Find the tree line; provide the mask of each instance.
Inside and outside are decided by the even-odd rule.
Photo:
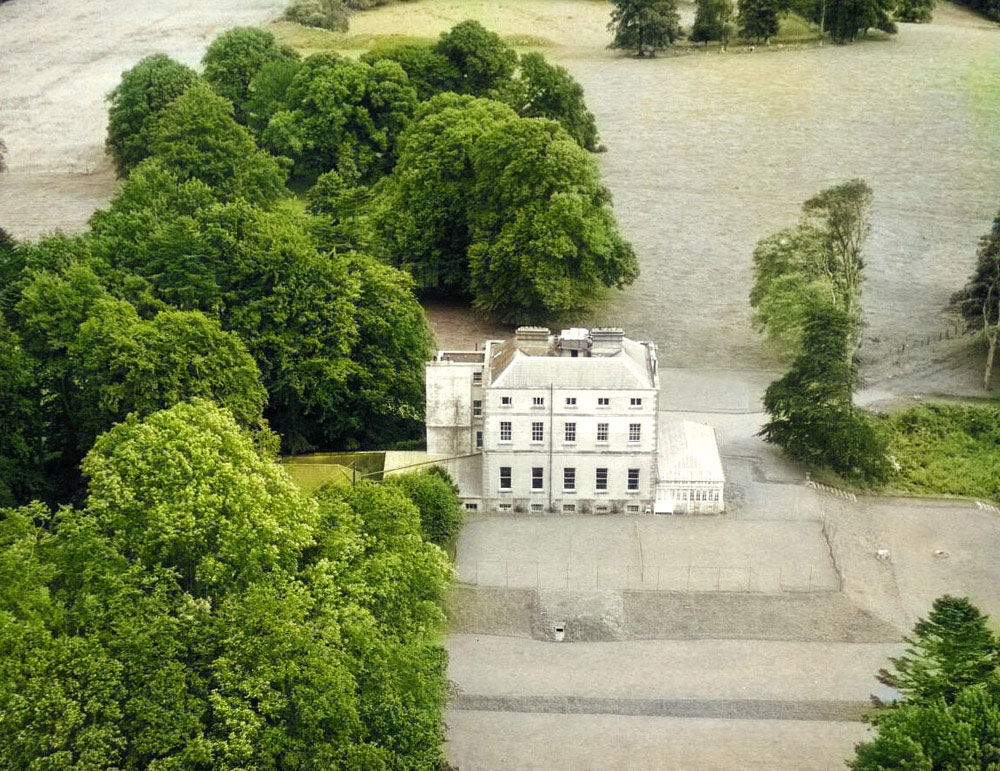
[[[778,35],[781,18],[794,13],[819,27],[820,35],[827,35],[837,43],[848,43],[874,29],[891,34],[897,31],[895,20],[919,22],[930,20],[935,0],[736,0],[735,7],[732,0],[697,0],[694,23],[686,36],[693,43],[719,42],[723,48],[736,36],[748,43],[767,43]],[[669,46],[686,35],[680,24],[676,0],[612,0],[613,7],[609,29],[614,35],[610,47],[636,52],[639,56],[650,55]]]

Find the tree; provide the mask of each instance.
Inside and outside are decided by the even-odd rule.
[[[872,719],[876,733],[873,740],[857,744],[855,757],[847,765],[856,771],[879,771],[890,768],[925,769],[993,769],[1000,760],[1000,687],[998,643],[988,629],[987,620],[969,600],[945,595],[935,600],[928,618],[918,620],[911,636],[904,638],[909,645],[904,656],[890,660],[894,671],[880,670],[878,676],[880,681],[901,691],[907,697],[877,711]]]
[[[935,4],[935,0],[899,0],[895,8],[895,18],[900,21],[921,23],[931,21]]]
[[[885,440],[863,413],[852,406],[852,393],[856,378],[856,367],[848,352],[851,347],[851,332],[854,322],[843,309],[831,304],[811,306],[807,311],[803,330],[802,349],[788,373],[767,388],[763,402],[770,419],[759,433],[766,441],[780,445],[791,457],[814,466],[826,466],[847,477],[876,482],[885,481],[890,473]]]
[[[430,542],[443,547],[450,542],[460,529],[463,518],[463,511],[457,494],[458,490],[448,473],[439,467],[433,466],[427,469],[401,474],[394,474],[386,478],[386,484],[401,489],[419,510],[423,537]]]
[[[229,409],[240,426],[260,429],[266,396],[256,365],[237,335],[222,331],[217,322],[196,311],[162,311],[149,321],[141,320],[133,307],[124,301],[103,300],[96,303],[68,350],[69,366],[76,384],[73,414],[81,449],[87,450],[99,434],[132,413],[140,417],[194,398],[208,398]]]
[[[705,42],[707,47],[708,41],[719,40],[724,49],[731,37],[732,27],[733,8],[730,0],[698,0],[696,4],[696,15],[690,35],[691,42]]]
[[[960,690],[952,704],[939,700],[924,704],[900,704],[878,714],[875,719],[876,738],[856,745],[856,755],[847,765],[854,771],[882,771],[886,769],[996,769],[1000,751],[1000,684],[995,676],[989,682]]]
[[[398,441],[423,437],[425,364],[433,352],[433,338],[423,310],[413,294],[413,280],[408,274],[367,256],[355,254],[348,258],[349,277],[359,287],[354,318],[357,329],[357,337],[349,355],[353,365],[348,387],[351,399],[345,410],[353,426],[351,439],[371,446],[384,447]]]
[[[635,51],[637,56],[654,55],[655,51],[665,49],[682,35],[675,0],[612,0],[613,7],[608,28],[615,35],[609,47]]]
[[[896,0],[827,0],[825,8],[824,28],[838,44],[853,41],[859,33],[865,33],[870,28],[875,28],[890,34],[896,32],[896,26],[890,19]]]
[[[289,109],[288,90],[302,65],[298,58],[279,58],[262,65],[250,82],[244,115],[246,124],[253,132],[256,138],[260,139],[271,119],[277,113]]]
[[[42,392],[37,363],[23,348],[18,337],[0,318],[0,508],[24,503],[43,492],[41,468],[44,455],[44,413],[41,405]]]
[[[517,118],[498,125],[484,135],[471,154],[475,180],[469,217],[472,242],[468,250],[470,287],[475,305],[508,321],[524,322],[581,310],[591,302],[601,287],[622,287],[632,282],[639,271],[633,249],[622,237],[610,209],[610,196],[600,182],[594,160],[553,121]]]
[[[882,668],[876,677],[879,681],[902,692],[908,702],[932,702],[941,700],[950,705],[962,690],[970,686],[984,683],[1000,666],[1000,652],[997,641],[988,628],[988,619],[967,599],[945,595],[935,600],[927,619],[918,620],[910,637],[904,638],[908,645],[905,655],[890,659],[893,671]]]
[[[209,46],[202,60],[204,78],[218,94],[233,103],[235,117],[241,124],[245,122],[251,82],[264,65],[276,61],[296,60],[298,56],[294,51],[279,46],[271,32],[255,27],[232,28],[217,36]]]
[[[517,65],[517,55],[514,49],[496,34],[485,29],[479,22],[468,20],[455,25],[450,31],[442,33],[433,50],[450,61],[459,74],[455,90],[459,93],[477,96],[490,96],[502,89],[511,78]]]
[[[436,50],[433,46],[408,43],[401,43],[383,46],[377,46],[361,56],[361,61],[371,64],[383,60],[393,61],[400,65],[407,74],[410,85],[414,87],[419,101],[426,101],[437,94],[449,91],[459,92],[462,75],[458,68],[448,57]]]
[[[517,115],[510,107],[490,100],[442,93],[420,107],[413,122],[401,139],[399,159],[373,212],[373,229],[381,243],[380,250],[388,260],[411,273],[420,289],[460,295],[469,293],[468,249],[472,241],[467,213],[468,199],[475,180],[471,153],[491,128]]]
[[[738,9],[737,20],[740,36],[746,39],[751,39],[759,43],[766,42],[777,33],[779,28],[778,15],[780,8],[778,0],[738,0]]]
[[[345,177],[370,182],[386,173],[394,165],[397,137],[410,120],[417,103],[416,91],[408,82],[405,71],[395,62],[382,60],[370,65],[350,59],[340,59],[330,55],[315,55],[307,58],[290,83],[285,97],[290,108],[274,114],[262,136],[263,143],[274,152],[294,159],[296,174],[313,178],[333,169]]]
[[[292,0],[283,13],[283,18],[302,25],[342,32],[347,32],[349,25],[349,11],[347,6],[338,0]]]
[[[585,149],[594,152],[598,150],[598,136],[594,115],[587,109],[583,96],[583,89],[572,77],[565,68],[549,64],[540,53],[528,53],[521,56],[517,75],[502,93],[502,101],[510,105],[522,117],[534,117],[554,120]]]
[[[977,262],[972,276],[966,286],[951,297],[951,303],[957,306],[969,329],[982,329],[988,350],[984,374],[984,389],[989,390],[990,383],[1000,330],[1000,214],[998,214],[989,233],[981,238],[977,255]]]
[[[119,177],[124,177],[141,161],[150,155],[150,148],[159,118],[166,107],[195,83],[199,78],[192,69],[162,54],[155,54],[146,57],[133,67],[123,73],[121,81],[108,96],[109,106],[106,146],[112,157]]]
[[[248,131],[234,120],[232,104],[212,91],[208,84],[196,83],[175,100],[162,112],[150,145],[151,156],[168,168],[182,181],[200,179],[223,201],[241,197],[252,203],[264,205],[271,204],[286,194],[285,187],[286,172],[275,158],[258,149]]]

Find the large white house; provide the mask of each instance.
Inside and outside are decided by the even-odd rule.
[[[658,411],[659,383],[655,345],[628,339],[620,329],[567,329],[556,335],[542,327],[520,327],[512,339],[486,342],[482,351],[440,351],[427,366],[427,452],[452,470],[467,508],[507,512],[564,513],[721,512],[724,506],[724,481],[713,428],[693,422],[661,419]]]

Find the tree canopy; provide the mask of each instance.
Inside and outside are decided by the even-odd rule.
[[[619,233],[610,210],[608,193],[600,183],[593,160],[556,122],[518,117],[511,110],[492,101],[445,94],[428,101],[402,139],[399,163],[385,186],[374,227],[388,256],[413,274],[419,286],[454,293],[470,293],[476,305],[507,320],[537,319],[585,307],[600,288],[631,283],[637,271],[634,253]]]
[[[485,29],[479,22],[468,20],[455,25],[451,30],[442,33],[433,50],[447,59],[459,74],[454,84],[456,92],[478,96],[490,96],[498,92],[510,80],[517,64],[517,55],[513,48],[502,40],[498,35]]]
[[[272,459],[269,439],[243,431],[227,412],[202,399],[120,424],[101,437],[83,463],[90,482],[82,507],[50,513],[40,505],[0,513],[0,765],[19,768],[100,769],[157,767],[214,771],[229,768],[431,768],[440,764],[445,677],[443,652],[435,643],[448,571],[443,552],[420,537],[418,508],[400,491],[368,483],[326,493],[320,501],[304,497]]]
[[[695,18],[689,38],[693,42],[707,42],[717,40],[725,47],[734,32],[732,21],[733,15],[733,8],[730,0],[697,0]]]
[[[216,37],[209,46],[202,60],[203,76],[217,94],[233,103],[236,119],[245,122],[247,104],[251,94],[251,82],[264,66],[275,61],[294,61],[299,57],[293,51],[279,46],[271,32],[255,27],[241,27],[227,30]]]
[[[875,735],[871,740],[857,744],[855,756],[847,765],[855,771],[880,771],[884,769],[993,769],[1000,760],[1000,674],[998,670],[998,642],[987,628],[987,620],[969,600],[947,596],[936,599],[927,620],[919,619],[907,641],[909,646],[905,655],[891,660],[894,671],[881,670],[877,679],[902,691],[906,699],[881,708],[873,716]]]
[[[778,0],[737,0],[737,20],[740,37],[758,42],[765,42],[778,33],[780,5]]]
[[[219,96],[206,83],[196,83],[162,111],[150,143],[150,155],[171,170],[181,181],[197,178],[225,200],[241,197],[253,203],[270,204],[285,195],[286,171],[274,157],[258,149],[250,133],[233,118],[233,107],[229,101]]]
[[[145,58],[124,73],[119,84],[108,96],[109,108],[106,146],[113,159],[118,175],[122,177],[150,154],[150,148],[159,118],[166,107],[195,83],[199,78],[192,69],[162,54],[155,54]]]
[[[682,35],[679,15],[677,11],[676,0],[612,0],[611,20],[607,28],[613,33],[613,40],[609,47],[634,51],[638,56],[653,55],[655,51],[665,49]]]

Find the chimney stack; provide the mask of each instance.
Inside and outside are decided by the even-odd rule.
[[[549,348],[550,330],[545,327],[539,327],[523,326],[516,329],[516,342],[517,348],[527,355],[544,355],[548,353]]]
[[[616,355],[622,351],[624,335],[623,329],[617,328],[596,328],[591,330],[590,334],[592,343],[591,356],[612,356]]]

